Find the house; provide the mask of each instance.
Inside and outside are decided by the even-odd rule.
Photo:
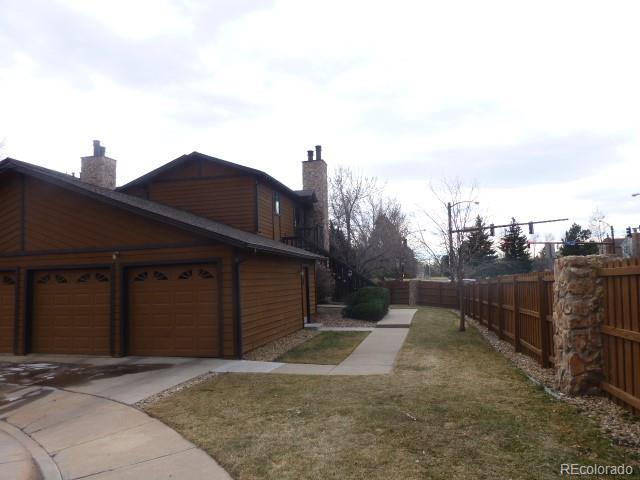
[[[93,156],[83,157],[80,178],[9,158],[0,162],[0,352],[23,355],[27,353],[211,357],[241,357],[244,353],[300,329],[316,312],[316,263],[325,258],[315,252],[328,250],[327,198],[327,173],[320,146],[303,163],[303,191],[294,191],[262,171],[194,152],[183,156],[119,188],[115,188],[116,161],[106,156],[104,148],[95,140]]]

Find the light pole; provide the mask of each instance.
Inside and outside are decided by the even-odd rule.
[[[453,203],[447,202],[448,224],[449,254],[449,261],[450,275],[452,280],[456,278],[453,274],[452,262],[454,250],[453,245],[452,210],[452,208],[456,206],[465,203],[473,203],[478,206],[479,201],[468,200],[464,200]],[[461,277],[462,273],[462,259],[458,258],[457,272],[458,282],[458,295],[460,316],[459,331],[465,331],[465,316],[463,306],[463,293],[462,291],[463,281]]]

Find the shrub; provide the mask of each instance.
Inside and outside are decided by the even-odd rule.
[[[382,319],[387,314],[387,310],[382,299],[374,299],[367,302],[347,306],[343,312],[344,315],[350,318],[372,321],[377,321]]]
[[[350,295],[350,296],[347,300],[347,305],[354,305],[368,302],[372,300],[382,300],[385,308],[388,308],[390,301],[390,293],[389,289],[381,287],[362,287]]]
[[[344,316],[352,318],[373,321],[377,321],[383,318],[388,311],[390,300],[390,293],[388,289],[380,287],[363,287],[350,295],[347,301],[347,306],[343,311]]]

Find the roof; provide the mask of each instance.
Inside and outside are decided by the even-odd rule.
[[[117,188],[116,190],[121,191],[145,183],[154,177],[167,171],[189,160],[202,160],[226,167],[235,169],[251,175],[254,175],[277,187],[280,190],[290,194],[293,198],[298,198],[306,203],[310,200],[307,195],[301,196],[296,192],[263,171],[217,158],[195,151],[189,154],[183,155],[167,163],[128,183]]]
[[[312,204],[317,202],[318,201],[314,190],[296,190],[295,192],[300,198],[303,202],[312,205]]]
[[[241,248],[263,252],[308,259],[322,259],[323,257],[302,249],[297,248],[251,233],[181,210],[142,198],[86,183],[75,177],[52,170],[10,158],[0,161],[0,173],[9,170],[13,170],[60,186],[73,191],[147,217],[184,229],[198,233],[215,240]]]

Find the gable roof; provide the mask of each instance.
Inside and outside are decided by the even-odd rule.
[[[325,258],[308,251],[290,246],[280,242],[234,228],[224,224],[181,210],[139,197],[89,184],[75,177],[52,170],[10,158],[0,161],[0,173],[11,170],[31,176],[92,198],[132,212],[176,227],[194,232],[221,242],[245,249],[307,259],[320,259]]]
[[[298,191],[293,190],[269,175],[266,172],[249,167],[224,160],[195,151],[189,154],[183,155],[141,176],[124,185],[115,189],[119,192],[135,186],[143,184],[157,176],[185,162],[192,160],[201,160],[213,163],[222,167],[232,168],[247,174],[254,175],[263,180],[273,185],[278,189],[287,193],[295,199],[297,199],[304,203],[308,203],[315,200],[315,195],[312,199],[309,195],[300,195]]]

